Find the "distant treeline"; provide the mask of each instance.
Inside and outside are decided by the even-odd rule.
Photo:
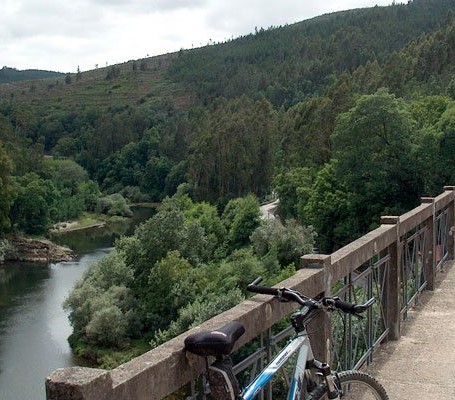
[[[24,70],[18,70],[14,68],[10,68],[5,66],[0,70],[0,84],[5,83],[10,83],[27,80],[31,80],[53,78],[57,78],[63,76],[64,74],[57,72],[41,70],[34,69]]]

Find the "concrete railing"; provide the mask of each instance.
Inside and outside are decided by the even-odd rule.
[[[443,193],[435,198],[423,198],[420,206],[399,217],[383,217],[378,228],[330,255],[307,255],[302,257],[301,268],[290,278],[275,286],[294,288],[312,297],[330,293],[335,283],[344,279],[361,267],[380,257],[387,260],[388,266],[383,290],[381,291],[382,301],[387,311],[384,315],[385,336],[389,339],[399,339],[404,308],[403,283],[406,279],[405,286],[416,287],[416,294],[423,289],[432,289],[435,274],[442,259],[453,259],[454,249],[454,217],[455,187],[445,187]],[[183,344],[186,335],[205,329],[215,329],[232,320],[237,320],[245,326],[246,332],[239,341],[236,348],[240,347],[266,331],[295,308],[293,304],[276,302],[270,296],[256,295],[233,308],[213,318],[201,325],[110,371],[79,367],[65,368],[54,371],[46,380],[46,394],[48,400],[59,400],[68,399],[79,400],[162,399],[197,378],[206,369],[203,358],[184,353]],[[317,341],[312,342],[316,355],[330,360],[330,320],[324,313],[313,323],[323,326]],[[425,276],[415,284],[408,276],[409,265],[415,265],[419,268],[419,276]],[[413,262],[408,255],[410,246],[419,261]]]

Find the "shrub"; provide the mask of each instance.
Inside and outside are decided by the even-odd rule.
[[[124,197],[121,194],[117,193],[116,194],[112,194],[105,197],[100,198],[97,203],[96,212],[103,214],[111,215],[111,216],[115,215],[127,217],[132,217],[133,214],[126,201]]]

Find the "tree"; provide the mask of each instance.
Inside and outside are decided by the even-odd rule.
[[[413,136],[413,122],[404,102],[382,89],[372,95],[366,95],[359,98],[354,107],[346,113],[340,115],[333,135],[334,157],[339,162],[335,164],[336,177],[345,185],[347,192],[352,195],[350,199],[362,234],[366,232],[374,221],[378,222],[382,212],[397,214],[412,208],[417,204],[422,193],[423,184],[419,173],[419,161],[414,157],[413,148],[415,140]]]
[[[310,194],[310,190],[314,180],[315,172],[314,170],[306,167],[297,167],[285,172],[279,174],[275,177],[274,186],[280,200],[279,203],[279,214],[284,219],[301,217],[299,212],[306,203]]]
[[[0,234],[4,232],[9,228],[10,224],[10,220],[9,216],[11,207],[14,201],[15,193],[14,185],[11,178],[11,175],[13,168],[12,162],[5,151],[3,147],[0,142],[0,194],[1,192],[0,201]]]
[[[320,252],[329,253],[339,248],[357,237],[359,231],[358,220],[354,214],[351,202],[351,195],[347,190],[342,181],[335,174],[337,160],[333,160],[332,162],[325,165],[318,173],[311,189],[310,195],[306,203],[302,204],[302,208],[299,212],[305,225],[312,225],[317,234],[316,243]]]
[[[251,236],[251,241],[257,255],[261,257],[269,255],[275,256],[282,267],[286,267],[290,264],[294,264],[298,268],[300,257],[313,251],[316,236],[313,227],[303,227],[294,220],[287,220],[284,225],[275,219],[263,221],[259,227],[255,230]]]
[[[141,327],[138,304],[129,286],[133,279],[133,272],[126,265],[121,254],[114,250],[99,261],[91,266],[66,299],[64,303],[64,308],[69,311],[70,322],[73,327],[73,333],[77,339],[81,339],[91,343],[107,346],[124,347],[130,339],[138,335]]]
[[[259,226],[260,220],[260,215],[259,202],[256,196],[249,194],[247,197],[230,200],[227,204],[222,216],[228,231],[228,236],[229,244],[231,249],[237,249],[249,244],[250,243],[249,239],[254,230]]]
[[[221,198],[229,199],[245,195],[250,192],[256,193],[260,197],[269,191],[272,172],[272,152],[276,127],[275,114],[270,104],[265,100],[254,101],[243,96],[237,99],[229,101],[220,100],[211,113],[207,115],[201,134],[197,136],[191,146],[192,152],[189,158],[189,180],[194,183],[196,196],[200,199],[215,201]]]
[[[59,188],[65,190],[69,196],[75,195],[77,193],[79,185],[89,180],[88,174],[86,170],[78,164],[72,160],[67,159],[65,160],[46,160],[46,162],[51,178]]]
[[[185,281],[191,278],[193,271],[191,264],[181,256],[178,251],[170,251],[165,257],[160,260],[152,267],[148,278],[149,288],[146,301],[148,318],[155,329],[165,327],[177,316],[177,312],[179,308],[187,304],[190,300],[194,300],[196,292],[195,287],[190,285],[185,285]]]
[[[59,214],[59,208],[60,194],[51,181],[40,178],[37,174],[30,173],[16,179],[17,195],[13,204],[10,213],[11,219],[17,229],[22,230],[26,233],[36,234],[45,232],[52,220],[57,219]]]
[[[184,211],[188,221],[198,221],[203,229],[207,239],[206,244],[207,256],[209,260],[223,255],[224,251],[224,244],[226,240],[227,232],[226,228],[222,220],[218,214],[216,207],[206,202],[202,202],[198,203],[194,203]]]
[[[444,184],[449,185],[455,182],[455,173],[452,168],[447,167],[452,165],[455,159],[454,155],[455,147],[455,106],[453,104],[444,111],[436,126],[439,131],[439,158],[438,156],[439,164],[438,173],[439,177],[438,181]]]

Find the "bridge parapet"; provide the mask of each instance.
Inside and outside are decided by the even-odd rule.
[[[424,198],[421,205],[401,216],[383,217],[379,227],[330,255],[306,255],[302,257],[301,268],[291,277],[275,286],[293,288],[313,297],[323,294],[330,294],[336,285],[341,296],[349,296],[355,281],[365,287],[372,286],[373,280],[380,279],[380,290],[374,293],[380,300],[379,312],[383,329],[368,339],[369,348],[365,356],[358,360],[356,366],[371,360],[371,354],[382,340],[400,338],[400,322],[406,315],[406,311],[424,288],[431,289],[434,275],[444,260],[453,259],[454,249],[454,217],[455,187],[444,187],[445,191],[435,198]],[[184,353],[183,344],[185,336],[200,330],[215,329],[232,320],[237,320],[245,326],[246,332],[239,341],[236,349],[262,334],[286,316],[295,308],[294,304],[277,302],[268,296],[256,295],[233,308],[209,320],[197,327],[110,371],[89,368],[75,367],[56,370],[46,380],[46,394],[48,400],[74,399],[79,400],[161,399],[191,382],[206,370],[203,358]],[[314,344],[316,354],[324,358],[329,357],[333,359],[333,348],[331,344],[331,322],[329,317],[323,315],[314,323],[324,327]]]

